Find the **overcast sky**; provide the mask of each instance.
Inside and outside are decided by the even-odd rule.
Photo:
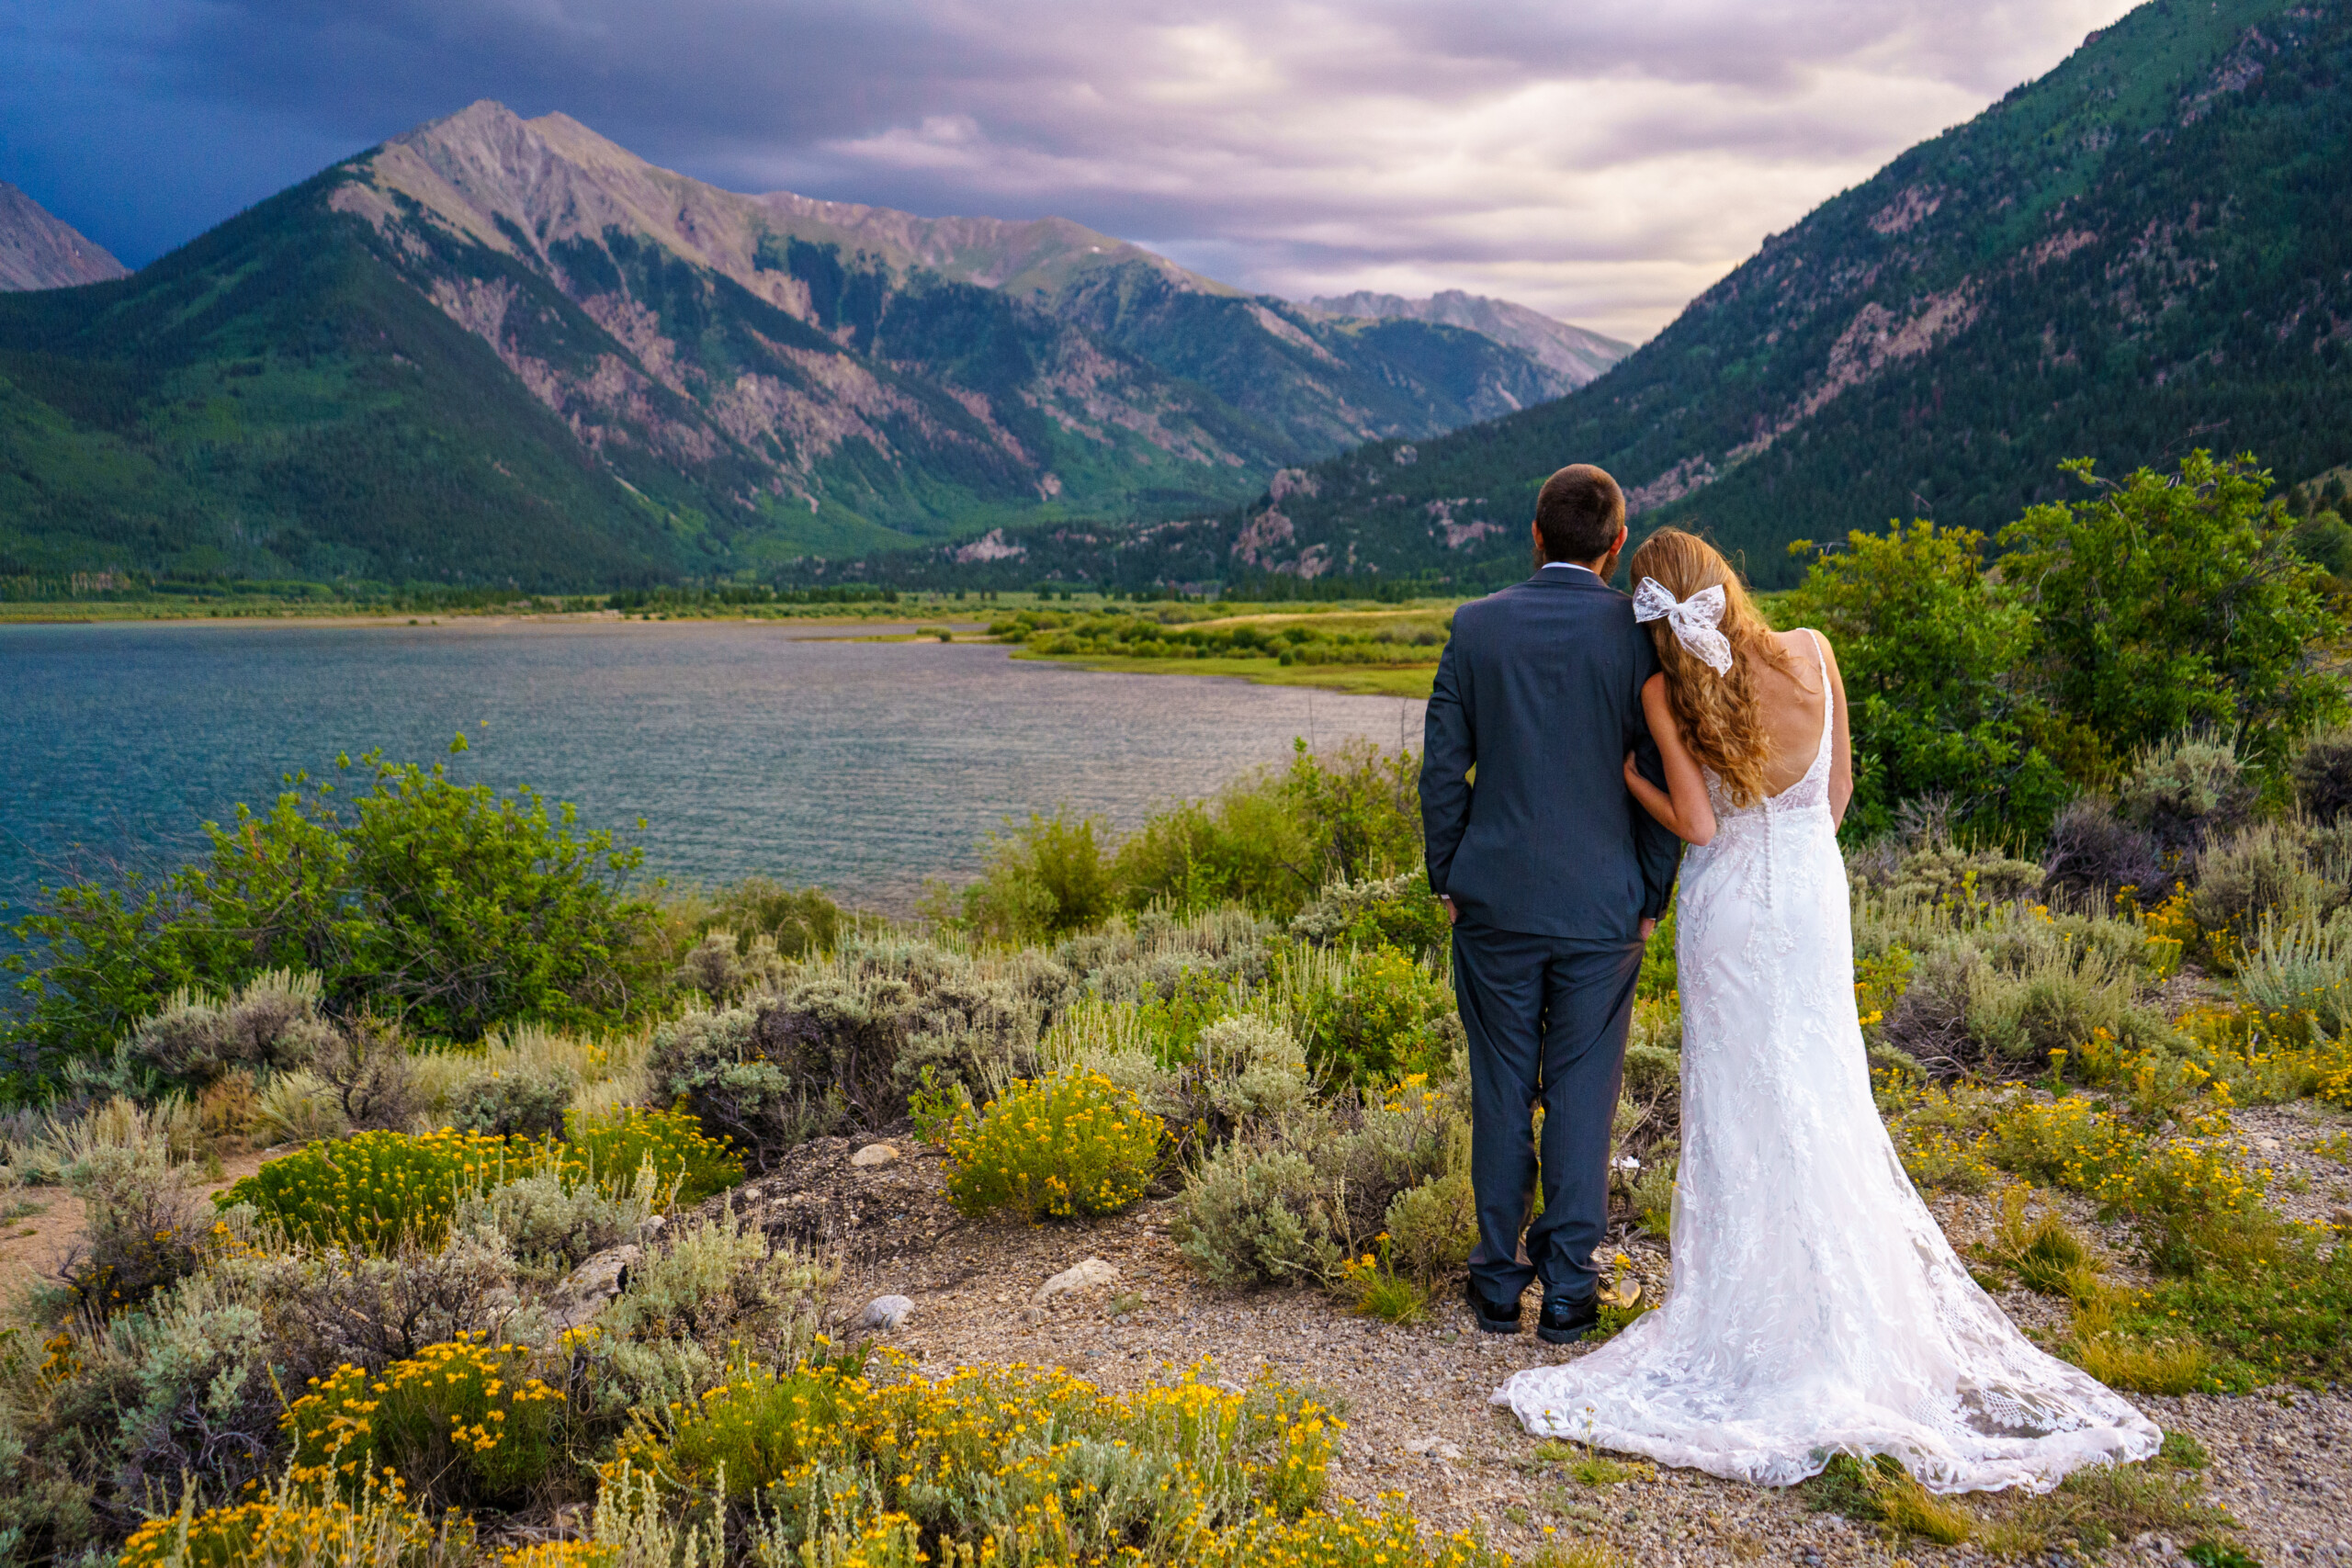
[[[0,0],[0,175],[136,265],[344,155],[486,96],[531,116],[560,108],[654,161],[733,189],[787,189],[937,214],[1062,215],[1148,245],[1213,276],[1290,298],[1366,288],[1419,295],[1449,287],[1506,297],[1623,337],[1645,337],[1775,231],[1914,142],[1970,117],[2130,8],[2125,0],[1207,0],[1193,6],[954,0]]]

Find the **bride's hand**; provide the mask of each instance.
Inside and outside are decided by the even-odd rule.
[[[1635,754],[1630,750],[1625,755],[1623,771],[1628,788],[1638,795],[1642,793],[1636,786],[1647,782],[1641,777],[1636,765]]]

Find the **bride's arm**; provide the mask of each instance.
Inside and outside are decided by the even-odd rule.
[[[1629,753],[1623,769],[1627,787],[1654,819],[1693,846],[1709,844],[1717,825],[1701,769],[1684,743],[1666,694],[1666,677],[1662,673],[1651,676],[1644,684],[1642,695],[1649,729],[1659,750],[1668,787],[1662,791],[1639,774]]]
[[[1854,790],[1848,707],[1836,655],[1826,637],[1817,632],[1827,670],[1827,700],[1834,704],[1829,802],[1834,820],[1841,824]]]

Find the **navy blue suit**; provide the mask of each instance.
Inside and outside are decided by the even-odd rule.
[[[1639,922],[1668,908],[1681,842],[1648,817],[1624,787],[1622,766],[1630,750],[1653,782],[1663,779],[1641,706],[1641,684],[1658,668],[1648,632],[1634,623],[1631,601],[1586,570],[1551,567],[1531,580],[1457,609],[1428,708],[1419,788],[1431,891],[1454,900],[1453,971],[1469,1046],[1473,1104],[1473,1169],[1481,1237],[1469,1267],[1484,1296],[1506,1303],[1540,1278],[1548,1294],[1589,1297],[1596,1284],[1591,1255],[1605,1235],[1610,1138],[1642,948]],[[1539,1101],[1546,1113],[1541,1157],[1544,1213],[1529,1227],[1539,1168],[1531,1120]]]

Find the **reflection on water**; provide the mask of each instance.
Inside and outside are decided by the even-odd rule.
[[[393,759],[435,759],[461,728],[474,745],[451,769],[467,781],[534,784],[551,798],[576,802],[586,824],[626,827],[642,815],[649,872],[714,883],[758,871],[888,908],[905,908],[926,876],[969,873],[978,838],[1007,816],[1068,804],[1130,827],[1155,802],[1208,792],[1244,769],[1286,759],[1294,737],[1419,741],[1421,704],[1200,678],[1097,674],[1012,660],[996,646],[821,640],[768,625],[475,624],[427,627],[237,627],[140,625],[0,628],[6,743],[0,747],[0,897],[16,905],[69,841],[115,851],[185,851],[196,821],[271,795],[281,773],[380,746]]]

